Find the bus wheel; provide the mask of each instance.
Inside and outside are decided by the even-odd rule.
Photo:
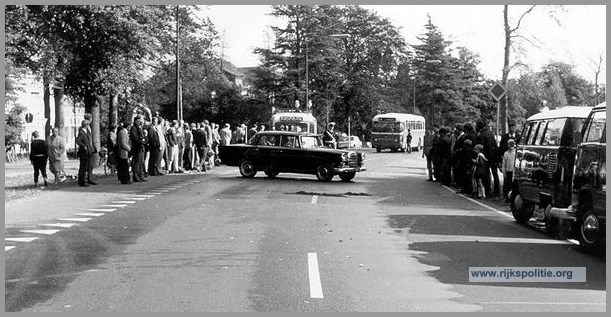
[[[248,160],[245,160],[240,163],[239,170],[242,176],[246,178],[252,178],[256,175],[257,171],[254,166],[252,162]]]
[[[511,208],[512,214],[514,218],[518,223],[523,224],[527,222],[533,215],[534,209],[534,205],[531,203],[523,199],[520,195],[516,195],[511,201]]]
[[[376,150],[377,153],[380,153],[381,151],[381,147],[377,147]]]

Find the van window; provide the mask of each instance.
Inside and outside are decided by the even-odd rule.
[[[527,123],[529,122],[525,123],[523,127],[521,137],[520,136],[519,140],[515,140],[521,145],[524,145],[528,137],[529,132],[532,125],[532,123]]]
[[[560,118],[558,119],[554,119],[547,122],[547,125],[541,140],[541,145],[552,146],[556,146],[560,145],[561,138],[566,122],[566,118]]]
[[[581,135],[585,119],[581,118],[574,118],[571,120],[572,128],[572,141],[571,146],[575,147],[576,146],[580,143],[582,142],[582,135]]]
[[[604,129],[606,125],[606,113],[601,111],[594,113],[588,127],[586,132],[585,130],[584,142],[602,142],[604,135]]]
[[[530,128],[528,138],[525,144],[533,144],[533,142],[537,133],[538,129],[541,124],[542,123],[538,121],[532,123]]]

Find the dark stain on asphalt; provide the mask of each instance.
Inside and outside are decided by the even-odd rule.
[[[310,192],[300,191],[293,194],[300,195],[311,195],[324,196],[337,197],[358,196],[371,196],[370,194],[366,193],[356,193],[352,192],[340,193],[324,193]]]

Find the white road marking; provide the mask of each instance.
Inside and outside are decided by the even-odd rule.
[[[128,206],[125,204],[115,204],[111,205],[100,205],[100,207],[107,207],[118,208],[122,208]]]
[[[317,195],[313,195],[312,197],[311,204],[316,204],[317,202],[318,195],[317,197]]]
[[[507,304],[524,305],[606,305],[606,303],[598,303],[576,302],[523,302],[525,301],[517,302],[502,302],[498,301],[500,302],[472,302],[475,304],[498,304],[503,305]]]
[[[124,204],[134,204],[137,202],[135,201],[114,201],[111,203]]]
[[[39,238],[37,237],[26,237],[22,238],[5,238],[5,241],[18,242],[31,242]]]
[[[116,209],[99,208],[94,208],[90,209],[86,209],[86,211],[97,212],[112,212],[118,210]]]
[[[126,198],[128,199],[140,201],[148,199],[149,198],[139,197],[128,197],[130,198]]]
[[[69,228],[70,228],[76,225],[76,223],[56,223],[52,224],[40,224],[40,226],[51,227]]]
[[[150,191],[152,192],[144,193],[147,195],[156,196],[164,193],[162,192]]]
[[[465,199],[466,199],[485,208],[495,212],[508,218],[513,219],[512,215],[489,206],[471,198],[467,197],[463,195],[459,195],[461,196]],[[444,185],[441,186],[451,192],[456,194],[456,191]]]
[[[311,298],[324,298],[323,295],[321,283],[320,279],[319,268],[317,258],[317,253],[308,253],[308,263],[309,273],[310,295]]]
[[[20,230],[20,232],[27,233],[38,234],[51,235],[56,233],[60,231],[61,230]]]
[[[148,198],[155,197],[156,194],[135,194],[134,197],[144,197]]]
[[[86,222],[92,219],[93,218],[58,218],[58,220],[65,221],[73,221],[82,222]]]
[[[16,247],[14,246],[5,246],[5,252],[10,250]]]
[[[83,216],[90,217],[88,216],[95,217],[99,217],[105,215],[105,213],[75,213],[75,215],[79,216]]]

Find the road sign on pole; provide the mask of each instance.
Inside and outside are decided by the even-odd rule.
[[[506,90],[504,86],[501,84],[497,82],[490,88],[489,92],[492,96],[497,102],[506,94]]]

